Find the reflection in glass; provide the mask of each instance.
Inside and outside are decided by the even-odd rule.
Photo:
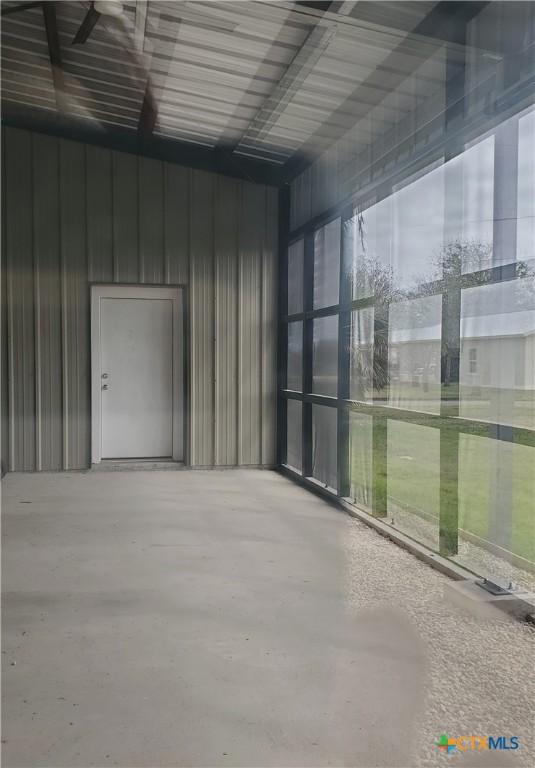
[[[338,347],[338,315],[314,319],[313,324],[313,393],[337,397]]]
[[[390,306],[389,325],[389,405],[407,409],[440,414],[441,383],[441,295],[427,297],[395,303]]]
[[[313,303],[314,309],[330,306],[338,304],[339,298],[340,243],[340,219],[336,219],[315,232],[314,237],[314,298]]]
[[[532,110],[520,118],[518,125],[518,175],[517,214],[518,218],[517,227],[517,260],[535,259],[535,110]]]
[[[312,476],[322,484],[335,491],[337,487],[337,408],[313,405],[312,410],[313,439],[312,443],[313,453]]]
[[[287,455],[286,462],[288,466],[300,472],[302,471],[302,403],[288,398],[287,403]]]
[[[471,570],[489,578],[522,583],[532,589],[535,587],[535,448],[477,436],[461,434],[459,438],[459,553],[456,559]],[[527,571],[533,572],[529,578]],[[524,569],[523,575],[518,569]]]
[[[494,137],[491,136],[467,149],[445,165],[446,193],[446,240],[444,250],[446,266],[456,268],[457,264],[451,262],[452,256],[460,255],[462,272],[467,273],[487,268],[493,264],[494,169]]]
[[[387,485],[387,511],[396,528],[437,551],[439,544],[440,432],[436,429],[388,420],[387,431],[387,464],[388,468]]]
[[[373,390],[374,366],[373,346],[374,334],[374,312],[373,307],[351,312],[350,364],[350,399],[365,402],[371,402]]]
[[[357,213],[344,223],[344,248],[349,249],[350,257],[349,261],[352,265],[352,299],[360,299],[375,295],[384,300],[390,300],[393,288],[393,281],[390,266],[391,260],[392,234],[392,197],[387,198]]]
[[[523,100],[533,73],[533,3],[489,3],[466,24],[467,46],[442,46],[431,56],[420,56],[416,39],[410,55],[416,60],[404,80],[309,166],[291,186],[295,226],[307,225],[312,233],[318,218],[348,200],[357,200],[353,215],[343,222],[344,265],[350,265],[351,299],[362,302],[343,314],[344,359],[341,392],[363,405],[349,414],[349,436],[342,429],[343,449],[349,452],[349,492],[357,505],[383,517],[386,507],[396,526],[436,550],[439,545],[439,498],[442,489],[443,552],[455,550],[454,522],[459,511],[459,560],[474,570],[494,578],[514,577],[517,566],[528,571],[535,559],[534,456],[526,430],[535,430],[535,109]],[[314,233],[313,309],[339,304],[338,220]],[[313,392],[335,397],[337,393],[337,331],[335,318],[306,320],[313,323]],[[336,482],[335,410],[314,406],[314,475],[330,486]],[[466,87],[447,111],[445,97],[464,81]]]
[[[531,429],[535,429],[535,281],[531,278],[516,280],[470,288],[463,291],[461,301],[460,392],[460,415],[469,418]]]
[[[396,289],[406,289],[440,278],[442,272],[441,265],[441,258],[444,242],[444,166],[422,170],[413,181],[407,183],[393,194],[392,265],[394,285]]]
[[[304,248],[304,240],[301,239],[289,246],[288,253],[288,315],[299,313],[303,311],[303,270]]]
[[[372,461],[373,454],[372,427],[373,419],[368,415],[350,412],[349,417],[349,452],[350,498],[360,507],[371,512],[372,508]]]
[[[287,374],[287,389],[298,391],[302,391],[302,354],[303,332],[303,325],[302,321],[296,321],[288,324],[288,351]]]

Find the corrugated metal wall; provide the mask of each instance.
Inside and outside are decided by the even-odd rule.
[[[193,465],[269,465],[275,463],[277,239],[277,190],[158,161],[9,128],[4,130],[4,266],[3,295],[5,344],[3,405],[3,460],[8,471],[88,468],[90,460],[90,387],[89,282],[187,284],[189,368],[189,416],[186,429],[187,462]]]

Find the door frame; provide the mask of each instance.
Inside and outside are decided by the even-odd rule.
[[[101,332],[100,303],[103,298],[171,299],[173,303],[172,324],[172,349],[173,359],[172,364],[173,380],[172,384],[173,402],[172,427],[172,460],[177,461],[184,461],[184,421],[185,399],[184,373],[185,337],[184,308],[184,289],[179,286],[172,286],[101,284],[90,285],[91,297],[90,304],[91,310],[91,464],[99,464],[102,459],[101,366]]]

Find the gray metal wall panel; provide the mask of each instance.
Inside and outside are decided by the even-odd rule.
[[[0,318],[1,328],[0,342],[1,346],[1,368],[0,372],[1,380],[1,444],[0,449],[1,473],[4,474],[8,469],[9,445],[9,419],[8,396],[8,354],[7,331],[7,284],[6,255],[7,251],[6,242],[6,210],[5,195],[1,194],[2,213],[1,242],[1,250],[0,254],[1,264],[0,280],[1,288],[1,314]],[[2,189],[5,189],[5,163],[2,162],[1,170],[2,176]],[[4,147],[5,137],[2,131],[1,141],[2,145],[2,157],[4,157]]]
[[[91,282],[151,282],[186,285],[189,411],[187,426],[188,462],[196,466],[274,463],[275,413],[276,282],[277,205],[276,191],[237,180],[66,141],[8,128],[5,132],[4,172],[5,306],[4,354],[7,358],[3,405],[9,421],[2,442],[8,439],[6,467],[10,470],[86,468],[90,460],[90,379],[89,286]]]
[[[164,239],[163,216],[164,211],[163,198],[163,166],[160,161],[139,157],[139,244],[140,266],[140,282],[151,284],[160,284],[164,282]]]
[[[36,469],[62,469],[62,419],[58,417],[63,408],[62,393],[62,338],[61,315],[61,280],[59,234],[59,169],[58,140],[35,133],[32,138],[33,148],[33,250],[34,260],[36,379]]]
[[[191,173],[190,169],[165,163],[164,168],[164,260],[165,282],[169,284],[186,285],[188,281],[190,236],[190,203]]]
[[[245,182],[242,189],[240,236],[239,282],[239,393],[239,464],[261,464],[261,418],[260,409],[262,380],[261,375],[261,340],[262,248],[264,236],[265,206],[264,189]]]
[[[113,210],[112,187],[112,151],[88,145],[86,149],[86,173],[87,239],[89,278],[91,282],[111,283],[114,279],[113,258]]]
[[[60,144],[60,240],[62,284],[63,386],[63,469],[74,469],[86,467],[90,464],[90,348],[88,270],[86,239],[85,147],[81,144],[62,140]]]
[[[214,464],[214,266],[213,239],[213,195],[214,175],[200,171],[193,171],[191,191],[190,268],[190,308],[191,330],[190,364],[191,442],[190,441],[191,461],[192,465],[209,466]]]
[[[5,132],[6,144],[5,150],[6,194],[6,253],[8,308],[8,379],[10,455],[8,465],[10,470],[34,470],[36,454],[35,363],[33,246],[32,175],[32,148],[31,135],[27,132],[6,128]]]
[[[216,340],[215,361],[217,373],[215,399],[215,465],[231,465],[238,463],[237,444],[237,416],[238,382],[237,359],[238,331],[237,320],[238,250],[240,199],[240,185],[238,181],[218,176],[216,189],[214,226],[215,260],[215,282]]]
[[[136,156],[114,151],[112,156],[113,178],[113,262],[114,280],[120,283],[140,283],[139,274],[138,214],[138,165]]]

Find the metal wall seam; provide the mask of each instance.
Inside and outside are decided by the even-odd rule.
[[[1,346],[1,366],[0,370],[1,384],[1,418],[0,473],[3,477],[9,465],[9,413],[8,390],[8,350],[7,327],[8,312],[7,299],[7,271],[5,267],[7,254],[5,225],[6,219],[6,206],[5,195],[1,195],[1,208],[3,225],[1,229],[1,249],[0,253],[1,265],[0,283],[1,287],[1,314],[0,318],[1,332],[0,342]],[[5,165],[3,162],[0,169],[2,188],[5,191]],[[2,146],[2,156],[5,157],[5,136],[3,132],[0,138]]]
[[[50,469],[60,470],[63,464],[62,425],[59,416],[63,411],[63,392],[61,371],[62,345],[61,320],[61,275],[59,229],[59,168],[58,139],[34,134],[33,142],[34,248],[36,303],[36,331],[38,335],[36,348],[39,354],[40,364],[35,371],[38,384],[38,429],[39,437],[37,445],[38,468],[42,470],[45,463]]]
[[[238,181],[218,176],[215,212],[214,237],[215,247],[215,289],[216,293],[215,310],[215,352],[215,389],[216,393],[215,412],[216,416],[215,429],[215,465],[224,465],[237,464],[235,424],[236,412],[236,402],[233,396],[236,385],[235,371],[236,351],[236,291],[238,206],[240,186]]]
[[[57,165],[58,177],[58,237],[60,268],[60,281],[61,303],[60,307],[61,327],[61,368],[62,390],[62,469],[67,470],[70,465],[69,455],[70,451],[69,426],[70,422],[69,413],[69,372],[71,368],[68,343],[67,303],[68,299],[67,274],[64,243],[62,235],[64,219],[62,201],[62,172],[63,168],[62,157],[62,139],[58,140],[58,161]]]
[[[259,464],[261,455],[259,435],[260,407],[260,394],[257,389],[260,378],[259,332],[260,328],[260,249],[262,240],[259,236],[263,196],[261,194],[262,188],[246,182],[243,185],[242,221],[240,251],[240,271],[241,275],[239,300],[242,310],[240,329],[241,365],[239,376],[242,384],[240,409],[242,413],[241,418],[241,464]]]
[[[191,265],[191,318],[192,322],[191,353],[191,415],[193,435],[192,456],[192,464],[211,467],[213,460],[213,313],[214,288],[213,281],[213,175],[197,170],[192,173],[193,186],[192,194]]]
[[[89,394],[88,291],[86,229],[85,147],[77,143],[60,140],[60,247],[64,272],[65,297],[63,306],[65,318],[64,337],[64,378],[66,383],[64,391],[64,432],[66,443],[64,450],[64,469],[76,469],[89,465]]]
[[[236,348],[235,375],[236,375],[236,396],[235,400],[236,412],[235,428],[236,440],[236,462],[239,466],[242,462],[242,451],[241,428],[242,419],[241,408],[242,396],[241,363],[242,355],[240,333],[242,315],[241,296],[241,245],[243,226],[242,218],[244,187],[243,183],[239,183],[237,203],[238,207],[237,212],[236,270],[235,278],[236,312],[235,340]]]

